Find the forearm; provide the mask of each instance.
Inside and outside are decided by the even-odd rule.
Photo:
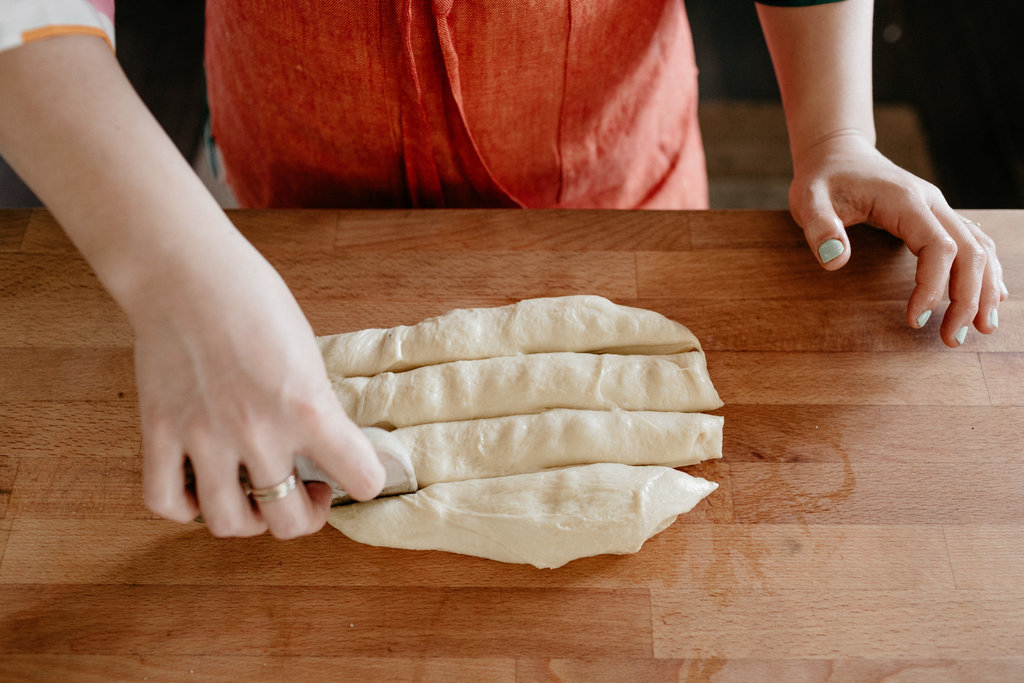
[[[873,146],[875,141],[872,102],[871,57],[873,0],[844,0],[840,2],[804,7],[775,7],[758,4],[757,8],[765,37],[773,60],[785,110],[792,155],[797,165],[805,152],[824,140],[846,134],[856,135]]]
[[[162,516],[185,522],[201,511],[214,535],[248,536],[268,530],[284,539],[322,528],[329,510],[330,487],[299,485],[293,495],[255,505],[239,485],[238,472],[244,466],[254,487],[269,487],[289,476],[297,453],[306,454],[361,501],[374,497],[383,487],[384,473],[369,442],[346,417],[331,388],[313,332],[287,287],[270,265],[237,232],[129,86],[107,46],[99,38],[73,36],[35,42],[0,54],[0,149],[53,212],[131,320],[136,332],[135,362],[143,437],[143,478],[147,506]],[[195,489],[190,491],[185,479],[185,462],[195,471]]]
[[[187,269],[204,268],[204,260],[248,248],[131,87],[105,42],[91,36],[68,36],[35,42],[0,54],[0,151],[54,214],[116,300],[128,311],[149,300],[148,291],[167,285],[168,278],[187,280]]]

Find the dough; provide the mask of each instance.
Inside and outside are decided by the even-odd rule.
[[[390,428],[390,447],[407,455],[421,487],[418,492],[331,508],[330,524],[362,543],[413,549],[436,549],[555,568],[581,556],[632,552],[715,489],[718,485],[671,469],[721,457],[723,418],[695,412],[723,405],[708,376],[704,355],[695,336],[685,327],[654,312],[621,306],[594,295],[526,300],[504,307],[456,310],[415,325],[340,334],[318,340],[332,384],[344,408],[359,425]]]
[[[576,353],[544,353],[442,363],[398,373],[386,372],[373,377],[337,378],[332,383],[346,413],[360,426],[402,427],[427,423],[534,413],[550,408],[568,408],[590,410],[702,411],[721,407],[721,401],[710,380],[703,352],[694,351],[668,356],[627,355]]]
[[[568,351],[663,355],[701,349],[697,339],[686,327],[655,312],[617,305],[602,297],[583,295],[576,296],[528,299],[512,305],[492,308],[458,309],[411,326],[400,326],[389,329],[372,329],[318,338],[329,376],[334,377],[372,376],[383,372],[396,372],[439,363],[531,353]]]
[[[333,508],[328,522],[352,539],[368,544],[412,549],[434,549],[479,556],[509,563],[528,563],[540,568],[555,568],[577,558],[606,553],[624,554],[638,551],[643,543],[717,488],[717,484],[660,466],[634,467],[619,464],[604,463],[515,476],[436,484],[411,494]]]
[[[602,462],[679,467],[721,457],[723,418],[706,414],[633,411],[586,411],[557,409],[537,414],[429,424],[394,430],[390,435],[405,447],[421,487],[436,483],[536,472],[553,468]]]

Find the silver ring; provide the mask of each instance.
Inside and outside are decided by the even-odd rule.
[[[262,503],[275,501],[284,498],[297,488],[298,478],[297,471],[293,469],[292,473],[283,481],[273,486],[262,488],[248,487],[247,493],[257,502]]]
[[[962,221],[966,224],[974,226],[976,228],[981,229],[981,224],[978,222],[969,218],[965,217],[961,215],[960,217]]]

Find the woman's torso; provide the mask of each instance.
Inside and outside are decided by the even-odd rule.
[[[708,200],[696,114],[696,66],[682,0],[511,0],[365,0],[358,2],[275,0],[207,0],[207,72],[214,133],[239,200],[246,206],[415,207],[484,206],[634,208],[704,208]]]

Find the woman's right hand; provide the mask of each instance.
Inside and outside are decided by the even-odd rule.
[[[106,42],[88,34],[43,39],[0,53],[0,152],[50,209],[132,323],[136,333],[136,367],[143,426],[145,500],[153,511],[184,523],[201,512],[214,535],[253,535],[268,529],[281,539],[312,532],[322,527],[328,513],[329,491],[326,485],[299,486],[286,497],[254,507],[239,483],[239,465],[245,467],[253,487],[270,487],[289,477],[297,454],[306,454],[356,498],[371,498],[380,490],[385,475],[368,441],[346,417],[333,394],[311,328],[279,275],[238,233],[132,89]],[[185,489],[186,457],[195,471],[196,495]]]
[[[144,447],[144,490],[147,507],[162,516],[185,523],[200,513],[214,536],[251,536],[269,530],[277,538],[289,538],[319,531],[328,516],[331,491],[326,484],[299,485],[291,493],[276,501],[253,504],[239,482],[239,467],[244,467],[253,488],[266,488],[282,482],[293,472],[295,455],[307,455],[357,499],[373,498],[384,484],[383,470],[370,443],[344,413],[331,388],[313,332],[290,292],[270,265],[244,244],[226,260],[198,255],[192,271],[171,287],[161,284],[128,307],[137,336],[135,354]],[[195,494],[186,488],[185,459],[189,458],[195,479]],[[205,265],[220,261],[213,283],[201,275]]]

